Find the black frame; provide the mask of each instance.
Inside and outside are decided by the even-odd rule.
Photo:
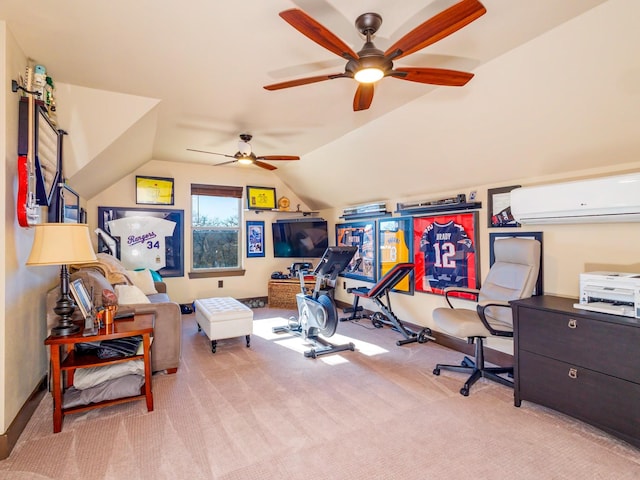
[[[111,235],[107,223],[109,221],[118,219],[128,216],[149,216],[156,217],[172,221],[176,223],[172,237],[165,237],[165,260],[166,266],[157,271],[163,277],[182,277],[184,274],[184,210],[168,209],[135,208],[117,207],[98,207],[98,226],[108,234]],[[100,236],[98,236],[98,252],[109,253],[109,249],[106,244]],[[120,259],[120,244],[119,237],[113,237],[116,241],[116,257]]]
[[[174,205],[174,179],[167,177],[159,177],[136,175],[135,179],[136,183],[136,204],[151,205]],[[154,200],[146,198],[154,188],[150,185],[145,185],[145,183],[154,184],[162,183],[166,185],[158,186],[157,187],[160,191],[156,193],[157,199]],[[161,191],[166,189],[170,189],[170,193]],[[155,194],[151,193],[151,198],[153,198]]]
[[[276,190],[274,187],[246,186],[247,206],[248,210],[272,210],[276,209]],[[264,198],[261,196],[267,196]]]
[[[488,228],[518,227],[522,226],[511,216],[511,211],[510,192],[516,188],[520,188],[520,185],[489,189],[488,192],[487,206]],[[503,212],[506,216],[511,218],[504,221],[499,214]],[[498,208],[500,210],[493,211]]]
[[[347,268],[339,275],[341,276],[368,281],[375,283],[377,279],[378,268],[377,263],[377,227],[375,220],[344,223],[335,225],[336,233],[336,246],[357,246],[358,250]],[[359,258],[361,261],[356,269],[352,270]],[[355,231],[358,235],[354,236]]]
[[[534,296],[543,294],[543,246],[543,232],[537,231],[538,232],[498,233],[490,233],[489,240],[489,252],[490,256],[489,261],[490,261],[489,266],[491,267],[495,261],[494,246],[495,241],[501,238],[508,238],[512,237],[525,238],[532,238],[538,240],[541,246],[539,271],[535,289],[533,294]]]
[[[413,263],[413,217],[391,217],[378,219],[377,231],[378,253],[378,279],[380,279],[398,263]],[[392,291],[410,295],[414,295],[414,270],[392,289]],[[393,248],[397,249],[393,253],[386,251]],[[391,232],[395,234],[390,235],[386,232]]]
[[[93,304],[91,296],[84,285],[82,279],[77,279],[70,282],[70,289],[74,297],[76,304],[79,308],[82,314],[85,319],[91,316],[93,311]]]
[[[60,223],[83,223],[79,201],[79,194],[65,184],[60,184],[58,191],[58,203]]]

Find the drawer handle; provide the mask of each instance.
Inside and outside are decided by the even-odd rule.
[[[568,326],[569,328],[573,329],[577,328],[577,320],[575,319],[569,319]]]
[[[575,379],[578,377],[578,373],[576,368],[570,368],[568,372],[568,376],[573,379]]]

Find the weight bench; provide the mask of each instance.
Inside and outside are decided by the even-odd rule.
[[[341,321],[348,321],[363,318],[358,312],[362,311],[362,307],[359,304],[359,298],[367,298],[373,300],[379,307],[383,311],[374,313],[371,317],[372,324],[377,328],[381,328],[385,325],[389,325],[395,330],[401,333],[404,338],[395,342],[399,346],[413,342],[424,343],[429,340],[436,340],[431,335],[431,329],[425,328],[418,332],[414,332],[405,326],[392,310],[389,296],[389,292],[401,281],[414,270],[414,263],[398,263],[382,277],[377,284],[370,288],[365,287],[349,288],[346,292],[354,294],[354,302],[352,307],[344,311],[352,313],[350,317],[342,318]]]

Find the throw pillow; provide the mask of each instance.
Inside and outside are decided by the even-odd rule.
[[[149,269],[143,269],[145,270],[133,271],[127,271],[127,276],[130,278],[134,285],[141,289],[144,294],[147,295],[154,294],[158,293],[155,287],[153,278]]]
[[[78,369],[75,371],[73,385],[76,389],[81,390],[93,387],[103,382],[131,374],[144,375],[144,364],[142,359],[138,359],[131,361],[102,366]]]
[[[118,303],[121,305],[136,304],[151,303],[150,301],[140,288],[134,285],[116,285],[115,288],[116,294],[118,298]]]

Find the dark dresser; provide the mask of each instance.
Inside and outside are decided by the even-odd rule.
[[[578,299],[544,295],[512,302],[514,321],[514,357],[515,405],[520,407],[522,399],[546,406],[591,424],[640,448],[640,319],[591,312],[573,308]]]

